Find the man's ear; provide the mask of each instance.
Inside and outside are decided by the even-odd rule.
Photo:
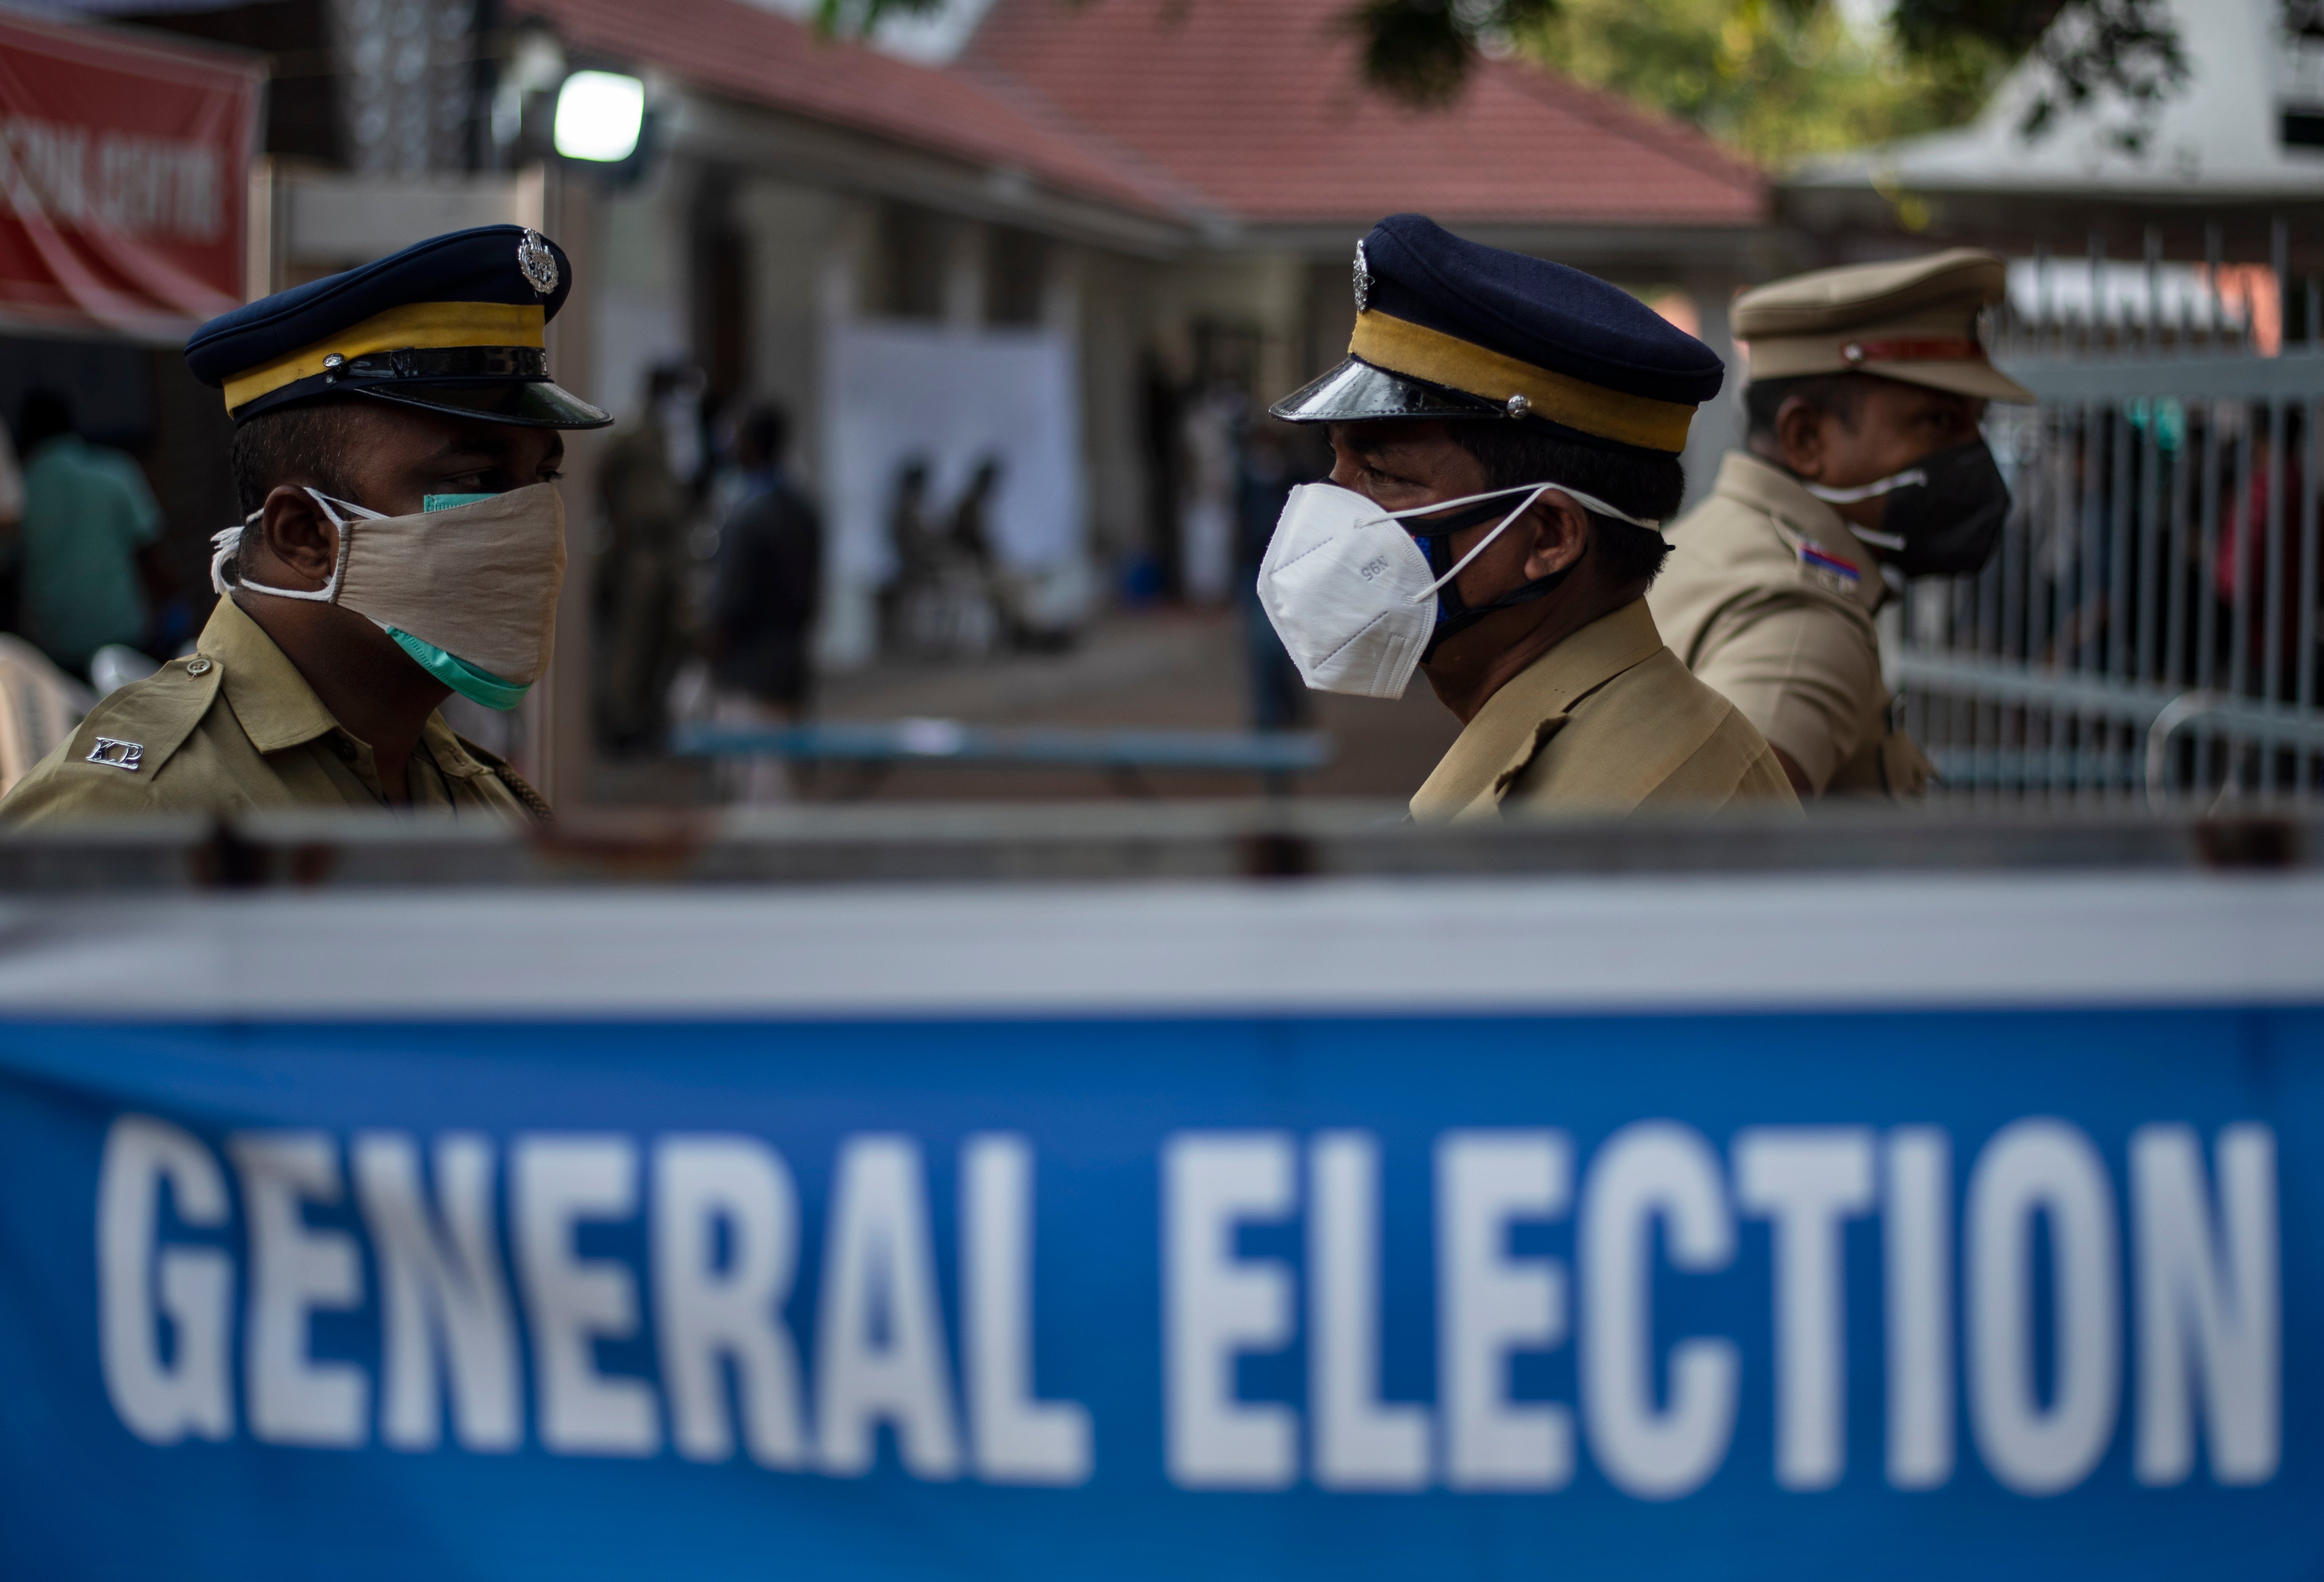
[[[1777,410],[1774,428],[1780,459],[1786,469],[1797,476],[1812,480],[1821,477],[1826,465],[1824,428],[1828,413],[1798,395],[1787,397]]]
[[[339,531],[304,487],[281,484],[269,492],[256,524],[245,529],[241,556],[246,579],[254,564],[264,565],[267,574],[253,579],[274,583],[300,591],[317,591],[327,586],[338,560]]]
[[[1552,491],[1544,495],[1528,511],[1526,521],[1533,530],[1533,541],[1523,571],[1528,582],[1564,570],[1581,559],[1586,549],[1591,530],[1588,514],[1574,500],[1561,492]]]

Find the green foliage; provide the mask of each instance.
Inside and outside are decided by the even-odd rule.
[[[1775,168],[1806,155],[1904,136],[1951,124],[1970,115],[2009,60],[2001,50],[1974,38],[1949,37],[1941,49],[1913,55],[1886,29],[1857,32],[1831,5],[1787,4],[1785,0],[1564,0],[1556,15],[1518,35],[1523,51],[1547,67],[1695,125],[1755,161]]]
[[[2188,79],[2173,5],[2187,0],[1892,0],[1886,23],[1860,32],[1841,17],[1839,0],[1350,0],[1342,24],[1356,37],[1364,79],[1390,95],[1424,108],[1457,99],[1479,55],[1517,48],[1557,69],[1693,123],[1766,164],[1929,130],[1965,119],[2007,68],[2033,52],[2044,67],[2044,88],[2032,97],[2022,129],[2037,135],[2061,109],[2106,95],[2139,112],[2119,139],[2135,146],[2152,111]],[[885,14],[938,12],[954,0],[817,0],[817,25],[826,32],[867,35]],[[2324,0],[2278,0],[2293,25],[2324,28]],[[1172,0],[1179,5],[1267,4],[1269,0]]]
[[[883,17],[893,14],[923,15],[943,11],[948,0],[816,0],[816,26],[823,33],[853,37],[867,37]]]
[[[2142,148],[2153,110],[2188,79],[2189,69],[2167,0],[2081,0],[2059,25],[2040,37],[2035,48],[2047,70],[2047,88],[2029,105],[2021,127],[2029,135],[2039,135],[2061,107],[2079,106],[2102,95],[2129,106],[2135,113],[2131,124],[2113,134],[2116,141],[2135,153]],[[1910,42],[1912,36],[1906,19],[1900,15],[1899,31]],[[1917,5],[1928,5],[1932,0],[1914,0]]]
[[[1438,106],[1451,102],[1462,90],[1481,40],[1498,48],[1511,33],[1540,25],[1557,14],[1561,0],[1494,0],[1482,5],[1454,0],[1358,0],[1342,16],[1342,26],[1358,38],[1361,72],[1367,81],[1405,102],[1421,106]]]

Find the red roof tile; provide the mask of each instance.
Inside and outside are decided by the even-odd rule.
[[[1456,105],[1435,113],[1410,110],[1361,87],[1353,45],[1340,22],[1352,0],[998,0],[958,69],[1046,99],[1065,116],[1160,166],[1248,224],[1365,223],[1397,210],[1423,210],[1443,221],[1729,227],[1756,225],[1767,212],[1766,178],[1691,130],[1521,63],[1484,62]]]
[[[794,21],[734,0],[695,0],[657,5],[638,0],[512,0],[510,11],[552,23],[570,47],[663,69],[698,87],[979,163],[1022,171],[1048,186],[1143,213],[1176,216],[1184,210],[1183,195],[1141,171],[1134,159],[1109,158],[1095,146],[1102,140],[1049,124],[1047,107],[1015,103],[961,73],[912,65],[853,43],[822,39]]]

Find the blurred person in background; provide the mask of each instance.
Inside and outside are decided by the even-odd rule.
[[[943,551],[928,520],[927,490],[931,467],[926,457],[907,458],[898,467],[888,520],[889,542],[892,558],[891,573],[878,593],[882,644],[891,652],[911,652],[919,645],[915,615],[921,590],[936,582]]]
[[[14,553],[24,507],[24,487],[15,449],[5,425],[0,425],[0,626],[9,629],[0,633],[0,796],[4,794],[67,738],[95,701],[95,695],[78,678],[66,672],[37,646],[14,633],[19,623],[22,559]]]
[[[497,710],[513,709],[549,664],[566,562],[563,507],[556,487],[567,430],[604,427],[611,418],[550,381],[542,331],[570,293],[570,264],[554,244],[527,227],[500,224],[438,236],[361,268],[277,293],[212,320],[189,340],[185,357],[194,376],[221,392],[235,425],[230,459],[245,518],[216,536],[211,583],[220,597],[194,651],[100,700],[69,737],[0,800],[0,819],[21,824],[155,812],[227,816],[286,807],[414,810],[528,827],[549,819],[548,804],[509,765],[452,733],[438,707],[454,693]]]
[[[1287,421],[1327,424],[1335,461],[1330,482],[1294,489],[1260,573],[1260,598],[1310,687],[1397,698],[1416,666],[1465,728],[1409,804],[1416,820],[1492,819],[1515,810],[1628,814],[1756,804],[1796,812],[1796,799],[1766,742],[1733,705],[1693,678],[1665,645],[1644,598],[1668,550],[1656,528],[1683,496],[1681,454],[1696,405],[1717,394],[1724,372],[1715,354],[1627,293],[1573,269],[1462,240],[1416,214],[1384,219],[1359,244],[1355,266],[1357,323],[1347,360],[1271,409]]]
[[[1674,648],[1697,676],[1736,702],[1770,743],[1798,795],[1923,796],[1931,767],[1893,717],[1872,616],[1889,596],[1883,564],[1905,576],[1972,574],[1993,555],[2011,498],[1979,429],[1987,400],[2032,401],[2031,393],[1992,366],[1978,335],[1978,312],[2006,293],[2006,264],[1991,253],[1956,249],[1917,259],[1815,272],[1747,291],[1733,306],[1734,332],[1749,346],[1747,449],[1726,456],[1712,495],[1667,531],[1674,551],[1648,603]]]
[[[1237,518],[1237,588],[1241,612],[1250,695],[1250,720],[1255,730],[1286,730],[1305,727],[1314,717],[1312,699],[1289,653],[1267,616],[1258,596],[1257,579],[1267,545],[1294,486],[1326,476],[1329,465],[1318,465],[1306,452],[1301,430],[1268,422],[1255,425],[1244,438]]]
[[[1001,475],[999,458],[987,456],[949,508],[933,504],[934,469],[925,457],[911,457],[899,467],[890,523],[898,573],[883,602],[898,652],[918,658],[977,657],[991,652],[1003,628],[988,512],[991,496]]]
[[[2301,665],[2300,598],[2303,586],[2301,504],[2303,487],[2299,445],[2293,444],[2280,464],[2275,458],[2272,436],[2262,423],[2248,424],[2249,473],[2247,486],[2239,491],[2235,486],[2236,467],[2223,464],[2218,541],[2214,559],[2221,656],[2229,667],[2234,660],[2236,607],[2239,599],[2248,601],[2245,656],[2254,690],[2263,689],[2268,662],[2270,499],[2280,479],[2284,497],[2274,557],[2278,562],[2273,591],[2280,690],[2295,696]]]
[[[0,630],[17,633],[22,627],[22,559],[17,540],[24,506],[23,485],[17,449],[5,422],[0,422]]]
[[[725,725],[782,726],[801,719],[811,701],[811,639],[821,593],[823,532],[817,509],[789,482],[782,463],[790,430],[787,412],[772,404],[754,408],[737,428],[736,449],[745,495],[721,528],[706,635],[715,691],[714,717]],[[757,757],[721,764],[734,780],[724,789],[730,800],[761,803],[787,799],[788,781],[781,761]]]
[[[954,570],[955,624],[962,647],[974,652],[991,648],[997,637],[1005,636],[1014,644],[1019,630],[1008,574],[994,548],[991,512],[1001,474],[1001,461],[990,453],[979,459],[950,514],[949,550]]]
[[[968,629],[998,634],[1012,650],[1031,652],[1057,652],[1072,647],[1074,634],[1070,626],[1056,625],[1042,616],[1038,579],[1010,563],[999,548],[993,515],[1005,474],[1005,462],[999,455],[989,453],[980,458],[953,513],[952,542],[962,567],[961,598],[972,613],[963,624]]]
[[[997,455],[987,454],[979,460],[952,512],[951,540],[957,551],[988,580],[995,575],[997,565],[990,519],[993,498],[1001,476],[1002,463]]]
[[[1188,603],[1213,606],[1230,597],[1235,554],[1235,513],[1240,472],[1238,439],[1247,419],[1249,401],[1242,390],[1230,381],[1217,380],[1197,398],[1185,404],[1180,447],[1185,470],[1180,487],[1182,506],[1179,528],[1181,552],[1180,586]]]
[[[669,688],[687,655],[690,620],[685,589],[694,506],[690,476],[678,470],[682,462],[700,466],[698,435],[691,457],[673,455],[673,435],[682,447],[694,433],[687,414],[699,412],[688,396],[699,387],[693,369],[673,365],[655,368],[648,377],[643,412],[612,439],[602,458],[595,480],[607,531],[595,566],[594,595],[596,645],[596,710],[601,740],[616,755],[659,751],[667,732]]]
[[[68,672],[85,677],[96,651],[112,643],[143,651],[151,640],[156,596],[165,596],[172,582],[157,552],[163,518],[142,471],[127,453],[89,443],[78,436],[70,402],[58,391],[36,387],[24,397],[18,429],[24,457],[22,520],[19,531],[21,619],[24,634]]]

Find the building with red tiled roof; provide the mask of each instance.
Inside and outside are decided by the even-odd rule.
[[[1352,0],[995,0],[954,68],[1045,123],[1077,125],[1148,177],[1159,172],[1195,196],[1203,244],[1158,287],[1158,323],[1177,326],[1180,359],[1201,377],[1204,345],[1237,345],[1222,297],[1267,304],[1268,313],[1244,312],[1241,328],[1258,332],[1255,367],[1263,393],[1287,388],[1337,356],[1353,320],[1346,273],[1353,241],[1384,214],[1419,210],[1479,240],[1552,257],[1641,290],[1683,292],[1693,324],[1716,346],[1727,343],[1725,308],[1738,285],[1766,273],[1771,197],[1768,178],[1694,130],[1517,60],[1480,60],[1453,104],[1417,110],[1364,85],[1347,15]],[[1724,401],[1698,417],[1689,473],[1707,482],[1732,425]]]
[[[704,0],[645,7],[627,0],[512,0],[511,12],[549,23],[571,54],[659,69],[677,87],[928,155],[985,169],[1018,172],[1058,207],[1049,223],[1070,227],[1073,217],[1063,206],[1099,206],[1119,212],[1108,218],[1168,222],[1147,233],[1148,245],[1171,245],[1184,222],[1184,195],[1143,175],[1134,161],[1110,159],[1076,128],[1026,113],[962,73],[932,69],[891,58],[864,44],[821,36],[798,21],[733,0]]]
[[[1653,230],[1665,248],[1680,231],[1729,237],[1765,222],[1767,180],[1692,130],[1653,116],[1623,101],[1514,61],[1481,61],[1456,103],[1429,111],[1401,105],[1362,85],[1344,0],[1099,0],[1070,7],[1053,0],[996,0],[958,67],[1000,91],[1031,97],[1179,179],[1240,227],[1270,231],[1328,229],[1335,238],[1390,211],[1425,210],[1444,223],[1536,235],[1596,227]]]
[[[1355,239],[1383,214],[1417,208],[1479,238],[1559,258],[1644,291],[1686,293],[1716,344],[1726,302],[1766,234],[1766,181],[1694,133],[1523,63],[1486,61],[1453,106],[1419,112],[1365,88],[1342,17],[1351,0],[948,0],[965,45],[937,62],[820,36],[801,20],[814,0],[502,0],[487,166],[509,171],[548,155],[556,85],[575,69],[642,77],[653,114],[645,155],[602,183],[568,164],[549,217],[573,254],[588,301],[559,332],[559,363],[618,409],[635,409],[647,370],[677,359],[698,364],[723,406],[779,398],[800,417],[795,467],[823,495],[834,536],[823,652],[835,663],[866,658],[879,640],[876,590],[894,568],[899,476],[924,462],[941,511],[986,458],[1002,459],[996,532],[1032,607],[1056,612],[1141,557],[1195,594],[1228,587],[1216,443],[1192,435],[1240,398],[1254,404],[1292,387],[1338,357],[1353,316],[1347,266]],[[1697,424],[1715,451],[1724,425],[1710,412]]]

